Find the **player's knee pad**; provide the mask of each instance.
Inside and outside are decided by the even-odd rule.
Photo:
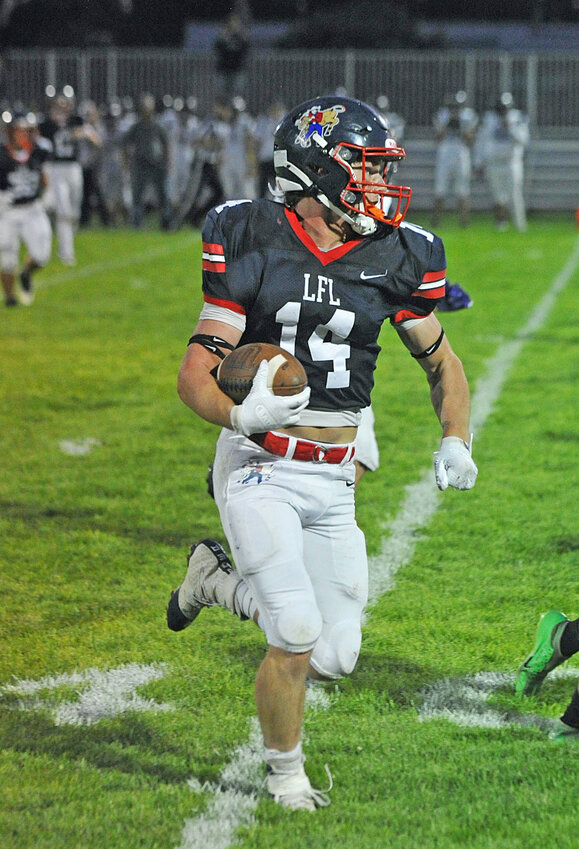
[[[359,656],[362,635],[359,622],[352,620],[345,620],[333,625],[325,625],[314,649],[311,662],[316,671],[324,677],[331,679],[337,679],[349,674],[354,670]]]
[[[39,268],[46,266],[50,259],[51,253],[51,240],[39,240],[37,244],[30,247],[29,252],[30,257]]]
[[[317,607],[312,603],[289,603],[283,607],[276,620],[276,628],[282,648],[289,652],[300,653],[312,650],[322,631],[322,616]]]

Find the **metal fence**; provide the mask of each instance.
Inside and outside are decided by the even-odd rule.
[[[281,51],[255,51],[248,65],[244,94],[251,112],[257,113],[274,100],[281,100],[289,106],[313,95],[344,87],[350,95],[372,102],[379,94],[387,94],[392,109],[405,116],[408,132],[419,135],[430,130],[433,115],[448,94],[464,88],[477,112],[484,112],[502,91],[511,90],[517,105],[528,113],[532,127],[546,137],[579,138],[579,53],[515,53],[476,51]],[[209,109],[218,90],[212,53],[178,49],[110,49],[106,50],[5,51],[0,61],[0,99],[12,103],[18,100],[30,107],[42,108],[46,85],[53,85],[57,90],[68,84],[73,86],[79,98],[105,103],[117,97],[135,96],[146,90],[158,97],[168,93],[174,96],[196,96],[201,112]]]

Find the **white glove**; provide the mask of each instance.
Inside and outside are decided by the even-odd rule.
[[[305,387],[300,393],[288,396],[277,396],[267,387],[268,361],[264,359],[259,366],[253,381],[252,389],[241,405],[237,405],[232,408],[230,414],[230,418],[232,429],[247,436],[253,433],[260,433],[279,428],[298,424],[300,414],[308,405],[311,391],[309,386]]]
[[[439,451],[434,452],[434,467],[436,482],[439,489],[444,490],[449,486],[461,490],[468,490],[474,487],[478,473],[478,469],[471,456],[472,437],[469,445],[458,437],[451,436],[442,438]]]

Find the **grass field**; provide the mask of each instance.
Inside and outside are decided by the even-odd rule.
[[[2,310],[0,530],[1,607],[0,702],[0,844],[3,849],[224,849],[234,843],[246,849],[383,849],[574,849],[577,845],[577,759],[579,748],[549,741],[545,721],[560,716],[578,679],[573,671],[548,679],[539,695],[522,703],[512,693],[513,674],[533,642],[539,614],[552,607],[579,616],[577,364],[578,360],[577,233],[572,218],[532,219],[527,233],[496,233],[486,216],[461,231],[450,217],[442,228],[450,276],[474,297],[474,308],[441,317],[452,344],[463,360],[476,401],[489,399],[483,381],[496,372],[502,351],[514,354],[490,408],[480,419],[473,448],[480,474],[474,491],[435,493],[435,509],[411,534],[410,552],[384,577],[399,539],[396,527],[409,490],[429,468],[439,433],[422,372],[386,326],[374,398],[383,465],[358,488],[358,522],[366,533],[371,565],[383,582],[368,611],[360,663],[350,679],[312,694],[306,720],[306,765],[315,786],[326,786],[325,763],[333,774],[332,806],[314,813],[289,813],[260,795],[252,682],[265,647],[259,630],[220,609],[204,611],[193,628],[179,635],[166,630],[165,609],[170,591],[182,578],[189,542],[208,535],[224,541],[214,502],[206,495],[205,478],[217,432],[181,405],[175,390],[177,368],[200,309],[200,238],[197,232],[83,231],[78,238],[79,267],[65,270],[55,259],[38,277],[39,292],[31,309]],[[529,318],[563,272],[565,284],[534,326]]]

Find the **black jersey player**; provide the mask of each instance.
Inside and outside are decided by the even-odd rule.
[[[64,265],[76,265],[74,240],[79,221],[83,194],[83,175],[79,159],[81,139],[85,139],[92,145],[99,146],[103,143],[93,127],[73,111],[73,101],[64,95],[58,95],[51,105],[48,117],[39,126],[41,135],[49,140],[54,148],[49,172],[51,189],[56,221],[56,231],[59,258]]]
[[[5,130],[5,142],[0,145],[0,257],[2,285],[6,304],[11,307],[18,303],[15,294],[16,275],[22,242],[26,247],[28,253],[20,274],[21,291],[19,300],[28,306],[33,300],[32,274],[50,260],[52,232],[49,219],[40,199],[46,186],[45,164],[51,153],[50,143],[38,137],[35,114],[31,113],[9,115]]]
[[[214,489],[223,527],[238,568],[233,572],[222,547],[208,539],[193,548],[183,584],[172,594],[167,613],[169,627],[177,631],[189,625],[205,605],[216,603],[257,622],[266,635],[269,650],[257,673],[255,702],[264,739],[268,793],[288,808],[312,810],[329,802],[327,795],[312,788],[303,766],[301,735],[306,677],[334,680],[353,671],[361,645],[361,615],[367,599],[367,563],[363,533],[357,527],[354,510],[354,443],[361,409],[369,405],[381,326],[387,319],[426,373],[431,400],[441,424],[442,439],[434,460],[439,488],[471,489],[478,473],[469,449],[469,389],[463,369],[433,311],[445,288],[446,261],[443,244],[436,235],[404,221],[411,189],[391,183],[394,168],[406,154],[390,137],[382,117],[364,102],[328,95],[298,105],[283,118],[274,137],[274,162],[278,187],[285,197],[284,205],[267,200],[228,202],[209,212],[203,233],[203,310],[179,370],[179,392],[182,400],[204,419],[222,426],[214,467]],[[219,390],[212,375],[221,351],[251,341],[275,343],[298,356],[307,371],[309,385],[300,395],[280,398],[267,389],[267,364],[262,362],[247,400],[237,406]]]

